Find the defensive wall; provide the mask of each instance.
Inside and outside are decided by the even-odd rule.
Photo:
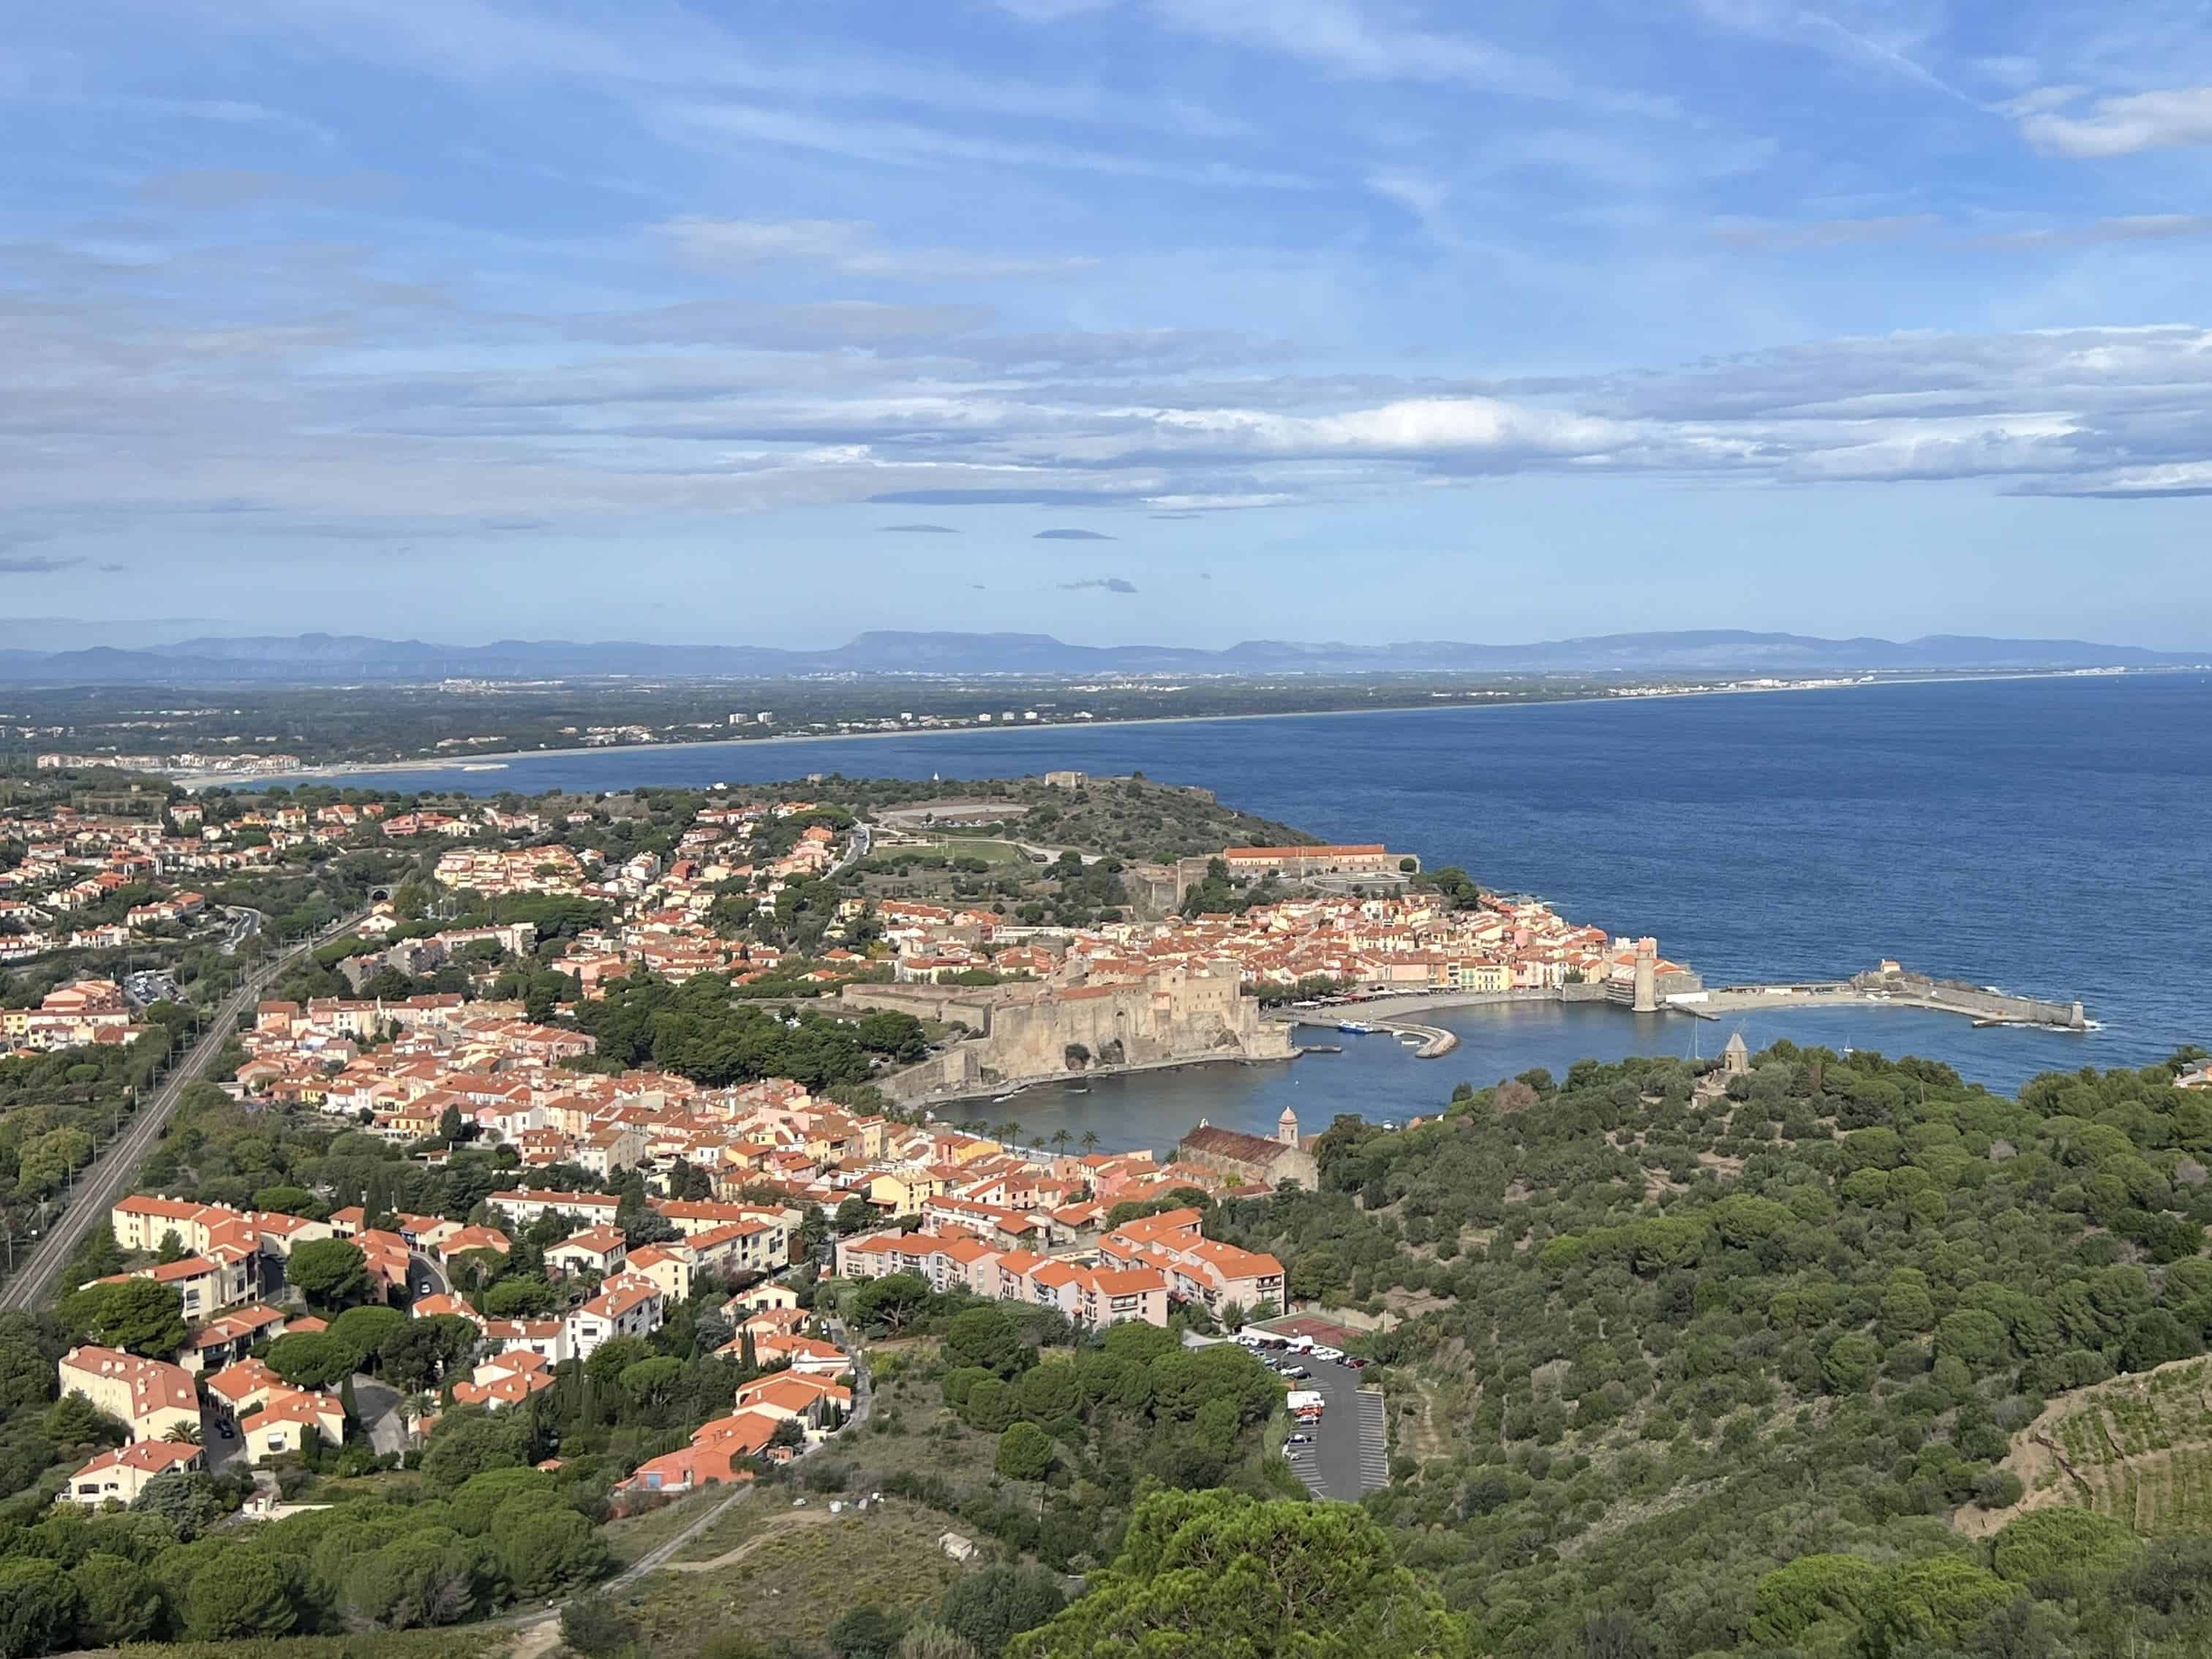
[[[1287,1025],[1262,1018],[1255,1000],[1241,995],[1237,975],[1170,969],[1138,981],[1069,986],[1018,985],[977,988],[927,985],[850,985],[840,995],[848,1007],[901,1010],[928,1021],[963,1023],[976,1035],[882,1081],[886,1091],[902,1100],[988,1086],[1054,1079],[1094,1069],[1151,1066],[1209,1060],[1287,1060],[1294,1050]]]

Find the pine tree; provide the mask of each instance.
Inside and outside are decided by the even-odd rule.
[[[749,1373],[756,1373],[759,1370],[754,1333],[748,1328],[740,1332],[740,1358],[743,1368]]]

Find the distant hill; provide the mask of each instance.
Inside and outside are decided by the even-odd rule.
[[[0,648],[0,682],[30,684],[362,682],[471,678],[514,680],[610,676],[772,678],[824,673],[890,675],[1152,673],[1239,675],[1449,672],[1616,674],[1725,672],[1761,673],[2182,666],[2212,661],[2212,653],[2169,653],[2080,641],[1933,635],[1900,642],[1869,637],[1834,640],[1784,633],[1704,630],[1608,635],[1517,645],[1414,641],[1374,646],[1260,640],[1218,650],[1147,645],[1081,647],[1041,634],[869,631],[837,647],[808,651],[744,645],[686,646],[627,641],[503,641],[472,647],[338,635],[189,638],[167,645],[45,650]]]

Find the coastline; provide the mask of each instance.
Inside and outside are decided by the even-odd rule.
[[[1517,708],[1584,704],[1629,705],[1709,697],[1852,692],[1890,687],[2090,678],[2076,670],[2021,670],[1985,672],[1929,673],[1840,683],[1683,688],[1634,696],[1530,696],[1509,702],[1447,702],[1241,714],[1147,715],[1010,726],[998,724],[839,732],[790,732],[751,738],[722,738],[515,750],[393,761],[340,762],[276,774],[167,774],[169,783],[190,792],[228,786],[264,788],[274,784],[417,772],[466,773],[504,770],[514,763],[607,755],[757,748],[763,745],[1079,731],[1161,725],[1265,721],[1400,714],[1429,714],[1464,711],[1504,712]],[[2129,676],[2200,672],[2190,669],[2128,668]]]
[[[1554,991],[1461,992],[1421,993],[1349,1001],[1328,1012],[1269,1011],[1262,1017],[1297,1028],[1333,1030],[1345,1019],[1364,1019],[1377,1035],[1419,1038],[1413,1059],[1440,1059],[1460,1048],[1460,1036],[1448,1028],[1405,1017],[1410,1014],[1541,1005],[1602,1009],[1635,1022],[1683,1017],[1706,1023],[1723,1021],[1729,1015],[1778,1014],[1803,1010],[1843,1008],[1938,1014],[1970,1020],[1975,1026],[2051,1032],[2079,1037],[2101,1029],[2094,1022],[2079,1027],[2026,1018],[1991,1018],[1986,1012],[1940,1000],[1843,990],[1804,991],[1778,985],[1770,991],[1739,986],[1713,994],[1728,1000],[1712,1004],[1668,1003],[1644,1015],[1600,997],[1569,999]],[[1097,1066],[1012,1079],[980,1090],[962,1090],[916,1097],[903,1104],[923,1111],[970,1103],[997,1103],[1089,1081],[1237,1065],[1262,1068],[1296,1060],[1316,1050],[1300,1047],[1279,1059],[1255,1059],[1239,1054],[1203,1054],[1110,1067]]]
[[[1231,1065],[1260,1067],[1291,1064],[1306,1051],[1294,1048],[1291,1053],[1279,1057],[1255,1058],[1241,1054],[1206,1054],[1109,1066],[1093,1066],[1081,1071],[1071,1071],[1010,1080],[980,1090],[960,1090],[921,1096],[900,1103],[903,1108],[934,1112],[937,1108],[968,1103],[995,1103],[1018,1099],[1024,1094],[1064,1088],[1070,1084]]]

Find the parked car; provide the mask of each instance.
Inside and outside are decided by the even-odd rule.
[[[1282,1373],[1285,1376],[1296,1380],[1304,1380],[1309,1378],[1311,1374],[1308,1369],[1301,1365],[1293,1365],[1284,1368]]]
[[[1292,1445],[1305,1445],[1314,1443],[1315,1437],[1306,1433],[1295,1433],[1288,1436],[1286,1443]]]

